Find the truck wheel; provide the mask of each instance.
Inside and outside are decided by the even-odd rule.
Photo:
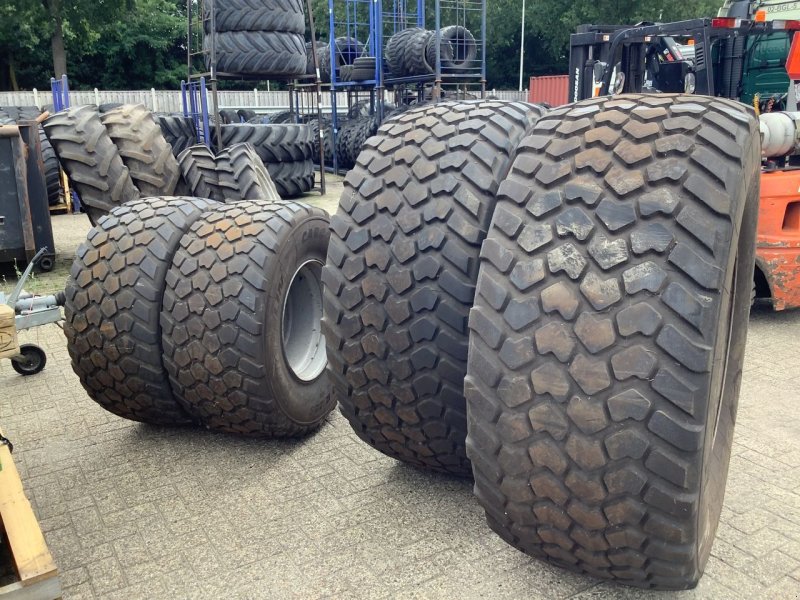
[[[180,169],[171,147],[163,135],[151,112],[141,104],[135,105],[122,105],[110,109],[102,115],[102,121],[109,135],[116,146],[125,165],[128,169],[134,184],[142,196],[147,197],[169,196],[173,194],[181,176]]]
[[[95,224],[100,217],[119,205],[138,198],[139,194],[116,147],[106,131],[95,106],[85,105],[70,108],[50,116],[44,123],[45,132],[56,153],[61,164],[77,192],[91,222]]]
[[[320,328],[322,305],[320,277],[329,239],[328,219],[324,211],[298,203],[242,201],[218,207],[204,214],[184,237],[168,274],[162,316],[164,359],[175,395],[188,412],[211,429],[253,436],[297,436],[317,428],[334,407],[325,372],[325,347]]]
[[[464,475],[471,473],[465,452],[466,420],[463,385],[466,369],[468,338],[467,319],[473,300],[479,253],[494,207],[496,189],[510,167],[515,148],[541,112],[533,104],[497,102],[444,103],[416,108],[382,125],[376,136],[367,141],[354,169],[348,173],[337,213],[333,218],[331,242],[324,274],[325,304],[323,327],[328,346],[329,368],[335,397],[358,436],[385,454],[420,467]]]
[[[191,198],[149,198],[135,201],[114,209],[91,230],[85,243],[78,249],[65,290],[65,332],[73,369],[91,398],[110,412],[129,419],[156,424],[180,424],[192,422],[173,397],[167,375],[162,364],[161,336],[159,320],[166,275],[181,238],[195,220],[214,203],[207,200]]]
[[[551,111],[523,142],[507,179],[500,185],[499,199],[483,249],[475,303],[469,322],[471,331],[466,392],[469,419],[468,456],[472,462],[476,491],[490,525],[502,538],[524,552],[569,569],[648,588],[681,589],[695,586],[707,560],[721,511],[740,384],[753,269],[760,166],[759,128],[751,110],[736,102],[698,96],[629,96],[589,100]]]

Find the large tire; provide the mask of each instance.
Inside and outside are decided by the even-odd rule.
[[[151,112],[142,104],[136,105],[123,105],[110,109],[102,115],[102,121],[109,135],[116,146],[123,161],[129,172],[134,184],[142,196],[147,197],[169,196],[173,194],[181,176],[180,169],[171,147],[163,135]]]
[[[221,126],[222,143],[224,147],[239,143],[249,143],[254,146],[258,154],[265,163],[288,162],[307,160],[312,158],[313,148],[312,129],[306,124],[267,124],[263,125],[249,124],[238,124]]]
[[[328,243],[328,218],[322,210],[291,202],[247,202],[234,203],[206,213],[183,239],[168,276],[162,316],[164,359],[176,395],[189,412],[212,429],[255,436],[292,436],[304,434],[318,427],[335,405],[330,394],[324,368],[324,345],[319,328],[321,305],[319,275]],[[302,265],[307,265],[296,281],[294,275]]]
[[[473,71],[477,73],[479,65],[477,61],[477,43],[470,31],[462,26],[450,26],[442,29],[440,36],[440,59],[442,71],[448,73],[464,73]],[[435,70],[436,62],[436,37],[435,31],[428,43],[427,50],[427,61]]]
[[[55,152],[47,137],[43,127],[38,128],[42,153],[47,192],[49,206],[55,205],[60,202],[61,195],[60,166]]]
[[[425,31],[425,29],[415,27],[402,30],[394,34],[387,42],[385,51],[386,59],[389,68],[390,74],[393,78],[402,77],[408,75],[405,55],[408,48],[408,43],[411,38]]]
[[[420,30],[408,38],[406,42],[406,49],[403,56],[404,62],[404,69],[407,75],[428,75],[434,73],[435,63],[429,63],[426,55],[430,40],[434,36],[434,32],[426,30]]]
[[[192,118],[179,115],[155,115],[156,120],[160,127],[163,135],[172,148],[173,155],[177,158],[183,151],[197,143],[197,133]]]
[[[207,146],[200,144],[186,149],[179,155],[178,160],[182,175],[190,193],[194,197],[209,199],[221,202],[225,200],[225,188],[220,186],[215,157],[213,153]]]
[[[101,218],[77,252],[65,290],[65,332],[73,369],[91,398],[110,412],[129,419],[156,424],[181,424],[191,422],[191,418],[173,398],[168,378],[162,364],[161,334],[159,322],[166,275],[180,240],[191,224],[212,205],[209,201],[189,198],[147,198],[114,208],[109,215]]]
[[[282,32],[264,32],[236,31],[215,34],[216,44],[217,72],[235,74],[286,75],[301,75],[305,73],[307,60],[305,50],[305,45],[302,34]],[[209,50],[211,36],[205,36],[204,41],[204,49]]]
[[[213,4],[209,3],[204,3],[204,25],[208,31],[210,24],[210,9],[212,5],[216,7],[215,24],[216,32],[242,31],[280,31],[301,34],[305,33],[305,21],[302,0],[215,0]]]
[[[259,199],[271,201],[280,200],[281,198],[271,177],[252,145],[248,144],[236,144],[219,152],[216,157],[216,168],[219,186],[225,198],[238,200]]]
[[[469,417],[468,457],[472,460],[476,492],[492,528],[507,542],[536,557],[578,571],[640,587],[683,589],[696,585],[710,551],[722,505],[742,368],[753,267],[759,188],[760,150],[758,122],[750,109],[741,103],[699,96],[618,96],[581,102],[550,112],[521,145],[510,176],[500,187],[498,204],[483,248],[475,305],[470,316],[471,333],[466,391]]]
[[[323,117],[322,122],[322,129],[323,161],[326,166],[333,166],[333,161],[334,148],[332,126],[330,121],[327,117]],[[320,151],[319,153],[320,141],[319,135],[320,127],[320,122],[316,117],[308,122],[313,142],[312,159],[314,163],[318,164],[320,160]]]
[[[79,195],[84,209],[92,223],[96,223],[100,216],[106,214],[114,207],[137,198],[139,194],[117,149],[107,132],[95,107],[90,105],[71,107],[51,116],[44,123],[45,132],[72,184]]]
[[[279,163],[266,163],[265,165],[280,197],[286,199],[298,197],[312,190],[315,182],[314,167],[314,163],[310,160]]]
[[[463,382],[467,366],[467,317],[472,304],[481,244],[490,223],[497,187],[509,169],[515,148],[541,112],[537,107],[523,103],[477,102],[419,107],[383,124],[376,136],[367,141],[354,169],[347,174],[338,210],[331,223],[332,235],[324,274],[325,300],[323,327],[328,346],[329,369],[335,398],[359,437],[385,454],[421,467],[463,475],[471,473],[465,452],[466,416]]]

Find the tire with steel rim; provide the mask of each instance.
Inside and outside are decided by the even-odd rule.
[[[742,369],[753,270],[760,173],[759,123],[750,108],[732,101],[696,96],[633,95],[590,100],[551,111],[522,143],[509,176],[500,186],[498,202],[483,249],[475,303],[469,321],[471,332],[466,392],[469,421],[468,454],[473,466],[476,493],[491,527],[505,540],[526,553],[566,568],[636,586],[667,590],[696,586],[707,561],[722,506]]]
[[[328,386],[324,340],[321,333],[322,299],[320,282],[329,236],[327,215],[323,211],[299,203],[283,201],[273,202],[243,201],[221,206],[204,214],[183,238],[168,275],[162,314],[164,361],[176,397],[188,412],[211,429],[253,436],[280,437],[303,435],[317,428],[335,406]]]

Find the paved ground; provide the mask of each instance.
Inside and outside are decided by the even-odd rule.
[[[44,373],[26,379],[14,374],[8,361],[0,361],[0,425],[12,440],[25,485],[62,573],[65,598],[183,599],[188,598],[625,598],[800,599],[800,419],[797,406],[800,375],[800,313],[756,312],[752,317],[733,459],[722,521],[706,573],[697,590],[678,594],[651,594],[599,582],[543,565],[508,547],[488,530],[467,482],[419,472],[384,457],[357,440],[342,417],[335,413],[317,434],[299,442],[253,441],[191,429],[165,429],[127,422],[104,411],[87,397],[70,367],[62,332],[53,324],[23,336],[47,349],[49,361]],[[61,248],[69,246],[64,230],[76,233],[80,217],[57,217]]]

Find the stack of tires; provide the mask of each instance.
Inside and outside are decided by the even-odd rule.
[[[173,155],[177,158],[180,153],[197,143],[197,132],[192,118],[187,116],[172,114],[160,114],[156,113],[154,117],[159,126],[166,141],[171,146]]]
[[[302,435],[317,429],[334,406],[327,386],[325,348],[319,326],[322,309],[320,278],[328,243],[328,218],[321,210],[292,202],[241,201],[227,204],[191,197],[142,198],[114,208],[99,220],[77,253],[65,291],[65,332],[73,368],[90,397],[107,410],[125,418],[158,425],[199,424],[213,430],[252,436],[284,437]]]
[[[391,77],[398,77],[428,75],[436,72],[437,47],[437,32],[418,28],[407,28],[396,33],[387,41],[385,54]],[[442,72],[453,74],[467,73],[479,66],[476,62],[477,56],[477,44],[471,32],[463,26],[449,26],[439,30],[439,58]]]
[[[753,269],[760,172],[759,128],[752,110],[737,102],[701,96],[621,95],[581,102],[547,112],[533,105],[492,101],[446,103],[416,108],[382,124],[346,177],[323,274],[325,335],[333,394],[357,435],[381,452],[421,468],[474,477],[476,493],[492,529],[521,551],[568,569],[641,587],[679,590],[695,586],[708,558],[722,505],[741,375]]]
[[[240,143],[251,143],[262,161],[282,198],[295,198],[313,189],[315,180],[313,159],[314,155],[313,129],[307,124],[228,124],[221,127],[221,139],[223,148]]]
[[[222,73],[259,75],[303,75],[306,70],[307,57],[304,40],[305,23],[302,0],[215,0],[204,4],[204,25],[206,32],[204,39],[207,67],[211,68],[211,43],[215,44],[216,70]]]

